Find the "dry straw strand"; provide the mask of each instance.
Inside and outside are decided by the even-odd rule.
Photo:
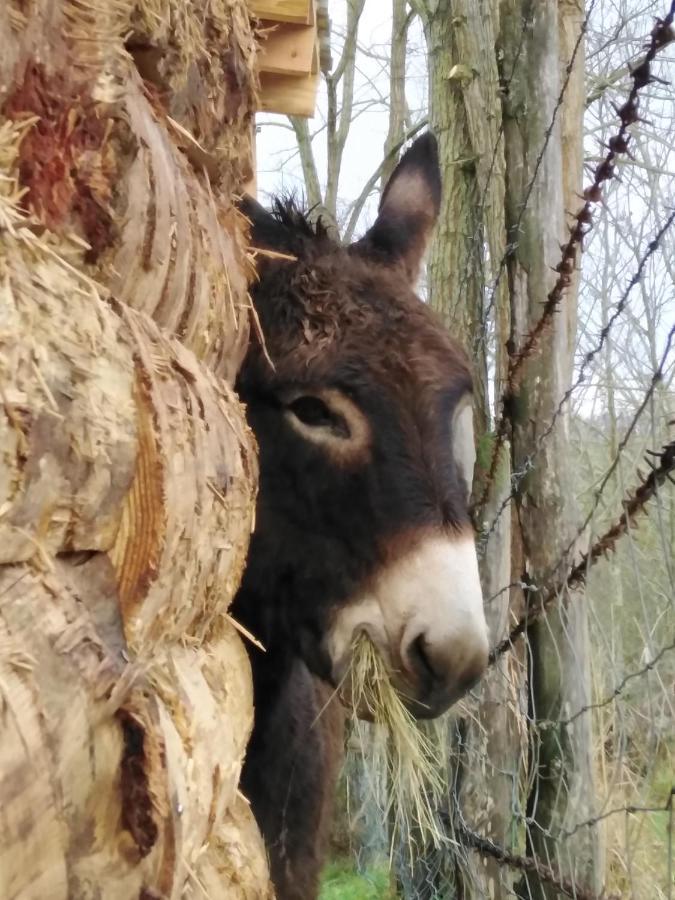
[[[364,634],[357,639],[353,647],[352,660],[348,681],[348,699],[354,721],[353,729],[363,748],[363,731],[357,717],[367,718],[385,727],[387,731],[387,786],[385,806],[382,811],[391,824],[391,854],[400,839],[404,843],[412,860],[423,847],[433,846],[438,847],[448,842],[448,837],[437,812],[441,808],[445,788],[443,744],[437,739],[438,731],[426,732],[419,726],[392,682],[384,660],[370,639]]]

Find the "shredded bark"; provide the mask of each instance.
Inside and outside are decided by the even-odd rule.
[[[40,63],[31,62],[26,67],[23,79],[17,84],[3,106],[2,115],[12,119],[35,118],[34,124],[27,132],[19,148],[18,168],[20,185],[26,188],[23,203],[26,211],[34,214],[52,230],[61,230],[79,221],[81,233],[91,247],[86,256],[86,262],[94,262],[105,248],[114,242],[118,230],[109,212],[111,188],[116,179],[116,165],[113,150],[109,144],[110,122],[99,110],[84,88],[75,89],[62,74],[48,76]]]

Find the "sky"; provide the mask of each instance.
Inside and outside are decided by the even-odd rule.
[[[389,115],[385,103],[388,93],[388,76],[382,61],[360,54],[355,91],[355,113],[342,165],[339,195],[344,201],[356,199],[369,178],[381,162]],[[303,186],[300,163],[295,150],[295,138],[285,115],[259,114],[257,120],[258,191],[261,202],[266,202],[271,194],[292,190],[302,192]],[[366,48],[375,55],[384,56],[388,54],[391,35],[391,17],[390,4],[381,0],[366,0],[359,27],[359,48]],[[423,107],[426,81],[424,56],[411,52],[406,77],[406,90],[409,103]],[[326,168],[326,152],[322,129],[326,104],[325,84],[321,79],[316,115],[310,122],[310,133],[319,132],[313,143],[320,179]],[[334,67],[339,56],[346,19],[346,0],[330,0],[329,5],[332,29],[331,44]],[[363,216],[365,221],[372,221],[376,205],[374,197]],[[423,41],[419,30],[411,32],[411,50]]]
[[[634,143],[639,169],[622,166],[620,176],[609,188],[607,209],[614,225],[609,233],[612,238],[612,302],[616,304],[636,266],[636,255],[657,229],[675,199],[674,156],[675,96],[667,85],[652,87],[647,119],[655,123],[642,125]],[[344,202],[354,200],[381,161],[387,128],[388,58],[391,27],[389,0],[366,0],[359,31],[359,53],[355,95],[355,113],[341,171],[339,198]],[[657,257],[633,294],[628,308],[612,331],[624,353],[616,362],[624,369],[625,350],[631,346],[630,357],[636,361],[635,373],[624,372],[624,381],[641,389],[644,379],[653,370],[644,325],[646,307],[641,301],[658,310],[656,354],[661,351],[671,323],[675,320],[675,289],[672,276]],[[270,194],[294,189],[302,195],[303,182],[292,129],[284,115],[258,114],[258,182],[260,202],[266,203]],[[636,24],[615,43],[607,43],[606,34],[613,30],[614,0],[597,0],[597,10],[591,22],[587,60],[589,79],[621,67],[639,52],[644,36],[651,26],[651,19]],[[602,273],[608,269],[602,229],[595,228],[584,257],[584,280],[579,298],[579,355],[595,344],[601,328],[599,299],[604,288]],[[413,110],[425,110],[426,64],[422,50],[423,40],[418,24],[410,34],[406,78],[406,97]],[[597,144],[602,137],[602,122],[615,126],[611,103],[625,96],[612,90],[603,101],[590,107],[586,125],[586,151],[589,164],[606,151]],[[325,181],[325,142],[322,130],[326,97],[322,80],[315,117],[310,122],[310,131],[318,133],[313,143],[320,180]],[[335,65],[339,56],[346,20],[346,0],[328,0],[332,24],[331,46]],[[364,232],[375,216],[377,197],[373,196],[363,215],[356,235]],[[673,81],[673,56],[666,51],[661,57],[659,74]],[[645,167],[669,171],[654,181],[651,190],[644,180]],[[664,240],[664,253],[675,250],[672,234]],[[630,392],[625,399],[629,406],[636,402]],[[576,396],[588,397],[592,391],[585,390]]]

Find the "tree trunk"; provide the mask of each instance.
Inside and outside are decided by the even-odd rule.
[[[481,301],[480,268],[482,231],[476,161],[479,150],[471,143],[463,86],[474,77],[468,59],[455,64],[460,57],[457,45],[458,17],[453,0],[443,0],[428,5],[432,9],[425,21],[429,72],[429,119],[431,128],[438,137],[443,184],[440,212],[434,241],[429,254],[427,270],[430,303],[439,313],[451,332],[462,340],[475,334],[480,320]],[[487,391],[477,390],[479,404]],[[485,388],[482,372],[478,372],[480,387]]]
[[[552,268],[560,258],[560,244],[566,234],[566,211],[578,207],[582,172],[583,52],[578,52],[559,112],[556,106],[581,27],[584,12],[578,3],[561,0],[546,0],[533,6],[520,0],[502,2],[504,65],[514,70],[505,113],[505,142],[507,181],[507,222],[514,247],[507,264],[511,295],[513,348],[517,351],[541,315],[544,300],[556,277]],[[581,597],[565,596],[556,610],[529,628],[530,772],[527,850],[584,889],[598,890],[596,837],[593,828],[582,829],[566,841],[565,830],[588,817],[594,794],[590,721],[586,716],[576,720],[572,728],[556,725],[556,720],[589,703],[590,689],[587,612]],[[567,417],[566,413],[537,453],[537,462],[521,481],[516,501],[522,559],[513,559],[512,573],[526,572],[529,581],[543,589],[558,577],[566,563],[563,552],[573,539],[576,514],[569,458]],[[575,285],[571,286],[536,352],[526,363],[511,412],[514,472],[521,474],[541,432],[552,418],[571,377],[576,319]],[[519,889],[523,898],[557,897],[556,891],[529,874]],[[532,23],[521,34],[522,47],[518,64],[511,57],[524,20]],[[542,165],[534,177],[538,158]],[[541,155],[550,128],[550,139]]]
[[[497,2],[442,2],[415,4],[424,21],[429,57],[430,128],[438,135],[444,196],[436,236],[431,250],[428,271],[430,301],[452,332],[471,353],[474,366],[475,427],[477,439],[477,494],[490,452],[490,396],[488,388],[488,365],[496,366],[496,383],[502,383],[508,361],[504,350],[510,327],[507,283],[497,285],[492,309],[488,312],[484,302],[505,246],[504,207],[504,160],[501,136],[501,106],[496,48],[499,20]],[[464,704],[467,715],[458,723],[450,716],[446,725],[449,754],[449,812],[508,848],[514,846],[518,832],[511,815],[513,794],[518,791],[518,766],[523,730],[521,704],[523,673],[518,660],[504,659],[487,674],[479,690],[479,701]],[[511,882],[493,860],[478,860],[452,845],[438,853],[429,849],[413,874],[402,878],[406,897],[442,896],[507,896]],[[480,568],[484,597],[492,598],[486,610],[492,642],[500,641],[508,630],[511,592],[503,588],[510,583],[511,532],[509,507],[501,508],[510,488],[510,459],[507,451],[501,457],[495,489],[483,514],[485,524],[498,517],[488,539],[481,544]],[[498,334],[496,357],[490,358],[493,326]]]
[[[444,189],[440,223],[429,266],[430,298],[453,332],[471,348],[477,380],[478,474],[490,452],[487,378],[491,327],[496,331],[496,397],[502,393],[508,362],[506,344],[518,348],[541,312],[565,232],[565,209],[576,208],[581,175],[583,56],[579,53],[558,119],[525,212],[523,204],[584,15],[576,3],[476,2],[415,2],[424,20],[429,52],[430,124],[439,136]],[[486,508],[481,511],[482,578],[493,640],[502,637],[509,624],[509,612],[520,612],[525,601],[520,584],[525,572],[535,584],[541,584],[571,537],[574,512],[571,481],[566,470],[566,428],[556,431],[519,497],[510,528],[508,507],[495,519],[510,494],[510,470],[518,474],[535,445],[538,427],[545,427],[570,379],[576,318],[575,297],[571,289],[540,356],[529,363],[517,405],[510,465],[505,446]],[[556,843],[562,829],[583,816],[593,795],[590,735],[581,722],[573,733],[554,735],[538,727],[538,721],[586,702],[590,688],[585,610],[573,600],[560,619],[532,628],[533,662],[529,673],[531,706],[530,755],[535,764],[529,810],[541,827],[554,829],[556,840],[545,840],[535,825],[527,849],[586,886],[596,885],[594,835],[586,831],[568,844]],[[514,817],[523,780],[520,760],[525,729],[525,655],[520,651],[497,663],[483,684],[478,707],[460,730],[461,742],[451,753],[458,816],[470,827],[509,849],[518,849],[523,822]],[[486,859],[474,866],[462,850],[445,861],[440,883],[458,893],[511,896],[514,878],[502,865]],[[506,274],[499,272],[508,234],[512,250]],[[426,871],[439,871],[427,861]]]
[[[246,227],[230,203],[231,191],[246,180],[254,96],[253,45],[246,6],[132,2],[98,5],[42,2],[8,3],[0,11],[0,85],[0,804],[0,893],[6,900],[153,897],[264,897],[270,894],[262,841],[236,786],[253,715],[246,650],[227,612],[243,568],[251,528],[256,477],[255,446],[231,386],[248,341]]]

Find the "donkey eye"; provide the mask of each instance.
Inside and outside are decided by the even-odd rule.
[[[329,405],[320,397],[313,395],[303,395],[296,398],[288,404],[288,410],[304,425],[314,428],[325,428],[330,430],[334,435],[345,438],[350,437],[350,432],[346,422],[342,415],[331,409]]]
[[[333,418],[331,411],[325,402],[316,396],[307,395],[298,397],[290,403],[288,407],[300,421],[307,425],[317,427],[330,425]]]
[[[321,385],[313,392],[301,393],[296,389],[290,388],[280,394],[279,399],[284,418],[288,426],[305,440],[319,447],[336,463],[347,466],[363,464],[369,457],[371,434],[368,420],[353,398],[343,389]]]

